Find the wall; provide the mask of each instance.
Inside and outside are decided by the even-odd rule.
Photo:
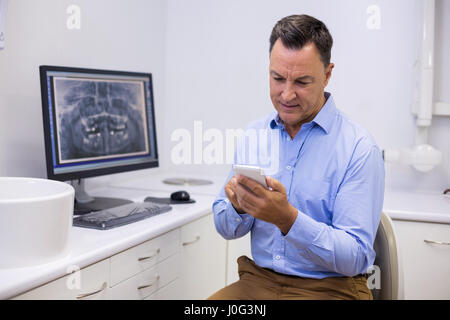
[[[273,108],[269,99],[268,76],[268,39],[273,25],[282,17],[296,13],[305,13],[315,16],[326,23],[334,39],[332,60],[335,64],[332,78],[327,88],[333,94],[338,107],[370,131],[381,148],[413,146],[415,133],[414,117],[410,112],[412,104],[416,98],[418,70],[415,66],[420,56],[420,47],[422,16],[422,0],[378,1],[343,0],[337,1],[303,1],[295,0],[273,1],[250,0],[246,1],[170,0],[168,7],[166,94],[167,103],[165,144],[175,146],[179,141],[171,141],[170,133],[179,128],[186,128],[193,134],[194,121],[202,120],[203,130],[210,128],[226,129],[244,127],[246,123],[270,112]],[[433,118],[433,125],[430,131],[430,143],[444,152],[445,163],[427,174],[417,172],[411,167],[387,164],[387,188],[401,188],[429,190],[442,190],[450,185],[450,147],[449,132],[450,118]],[[448,82],[445,89],[444,78],[449,72],[449,65],[442,50],[449,52],[448,36],[444,37],[445,32],[437,32],[437,51],[436,96],[450,102]],[[200,173],[228,173],[230,165],[189,164],[181,167],[169,162],[169,167],[190,171],[193,176]],[[448,30],[448,23],[443,16],[450,17],[449,3],[437,2],[438,28]],[[380,8],[380,29],[369,29],[366,24],[371,15],[367,10],[374,3]]]
[[[166,4],[164,0],[133,0],[129,1],[113,0],[74,0],[70,1],[64,0],[13,0],[8,3],[6,30],[6,47],[0,53],[0,176],[23,176],[46,177],[44,143],[42,124],[41,97],[39,79],[39,65],[57,65],[104,69],[153,72],[155,104],[159,107],[156,111],[156,119],[162,119],[164,107],[164,88],[165,76],[164,71],[166,31]],[[65,11],[73,3],[81,8],[81,28],[70,30],[65,26],[70,15]],[[164,121],[158,121],[157,126],[157,135],[162,137],[164,130]],[[159,149],[164,155],[164,145]]]
[[[339,108],[368,129],[382,148],[411,146],[414,142],[415,127],[410,108],[416,98],[418,69],[414,67],[420,55],[422,0],[377,1],[355,0],[320,0],[316,1],[284,0],[275,2],[270,0],[150,0],[113,1],[109,0],[39,0],[10,0],[8,8],[6,49],[0,52],[0,176],[22,176],[45,177],[45,168],[38,66],[46,64],[152,72],[154,76],[158,144],[163,169],[200,174],[227,174],[230,165],[191,164],[178,166],[172,163],[170,152],[177,143],[170,138],[175,129],[186,128],[193,134],[194,121],[201,120],[204,130],[215,128],[222,130],[244,127],[249,121],[267,114],[273,109],[269,99],[268,76],[268,37],[275,22],[284,16],[296,13],[306,13],[317,17],[327,24],[334,38],[332,60],[336,66],[327,90],[332,92]],[[450,186],[450,117],[434,118],[430,133],[430,143],[444,152],[444,164],[427,174],[420,173],[409,167],[387,164],[387,188],[439,190]],[[446,53],[450,52],[449,35],[450,6],[448,2],[437,0],[437,8],[435,100],[450,101],[450,82],[445,80],[450,71],[450,63]],[[81,30],[66,29],[67,7],[76,3],[82,10]],[[375,4],[381,9],[380,29],[367,29],[368,7]],[[134,172],[127,175],[153,174],[155,170]],[[123,179],[123,175],[114,175],[111,179]]]
[[[435,101],[450,102],[450,61],[449,57],[450,49],[450,1],[438,0],[436,3],[435,58],[434,97]],[[430,131],[430,142],[440,148],[444,153],[444,162],[441,168],[434,172],[435,175],[441,175],[441,179],[435,179],[444,183],[443,185],[436,184],[441,189],[442,185],[446,188],[450,188],[450,117],[435,117],[432,121],[432,127]]]

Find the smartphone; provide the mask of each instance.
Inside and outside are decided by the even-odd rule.
[[[262,168],[256,166],[242,165],[233,165],[233,170],[236,175],[242,175],[252,179],[263,185],[264,187],[268,188],[266,181],[266,178],[264,172]]]

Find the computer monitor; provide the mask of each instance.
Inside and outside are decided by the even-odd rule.
[[[84,213],[114,207],[131,201],[115,198],[97,198],[89,196],[84,187],[84,178],[154,167],[158,167],[158,159],[153,98],[152,74],[145,73],[52,66],[40,66],[41,89],[47,172],[47,177],[54,180],[65,181],[71,180],[75,188],[75,213]]]

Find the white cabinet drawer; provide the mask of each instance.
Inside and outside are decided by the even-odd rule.
[[[179,300],[181,299],[180,292],[181,289],[180,282],[177,278],[177,280],[173,281],[164,287],[158,290],[149,296],[144,299],[145,300]]]
[[[13,298],[13,299],[36,300],[56,299],[65,300],[80,299],[84,300],[99,299],[108,299],[108,282],[110,267],[110,259],[106,259],[101,261],[80,270],[74,272],[44,285]]]
[[[181,227],[181,249],[182,267],[180,280],[181,284],[181,299],[198,300],[205,299],[218,290],[225,286],[226,246],[226,242],[217,232],[215,228],[212,214],[210,214]]]
[[[179,229],[176,229],[122,252],[111,257],[111,287],[153,266],[157,263],[178,252],[180,240]]]
[[[405,299],[450,299],[450,244],[450,225],[419,222],[403,221],[394,221],[394,225],[398,236],[399,246],[402,261],[404,280]]]
[[[110,288],[110,299],[143,299],[162,287],[166,285],[177,278],[179,275],[180,260],[179,253],[178,253],[159,263],[153,267],[142,272],[127,280],[122,282],[114,287]]]
[[[241,256],[245,255],[250,258],[252,258],[251,251],[251,242],[250,233],[247,233],[244,237],[236,239],[230,240],[228,242],[227,268],[227,272],[226,285],[228,285],[239,280],[237,259]]]

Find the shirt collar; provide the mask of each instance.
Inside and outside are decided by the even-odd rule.
[[[327,135],[329,133],[332,127],[335,117],[336,111],[336,107],[333,98],[329,92],[324,92],[324,94],[326,101],[325,103],[319,112],[311,122],[315,123],[322,128]],[[271,129],[280,128],[284,127],[282,119],[279,116],[278,112],[274,111],[272,115],[270,120],[269,125]]]
[[[269,125],[271,129],[275,129],[275,128],[279,129],[283,127],[283,122],[279,116],[278,112],[274,111],[271,116],[270,119]]]
[[[325,103],[319,112],[313,120],[316,124],[317,124],[328,134],[332,128],[336,113],[336,107],[333,98],[329,92],[324,92],[325,97],[326,101]]]

